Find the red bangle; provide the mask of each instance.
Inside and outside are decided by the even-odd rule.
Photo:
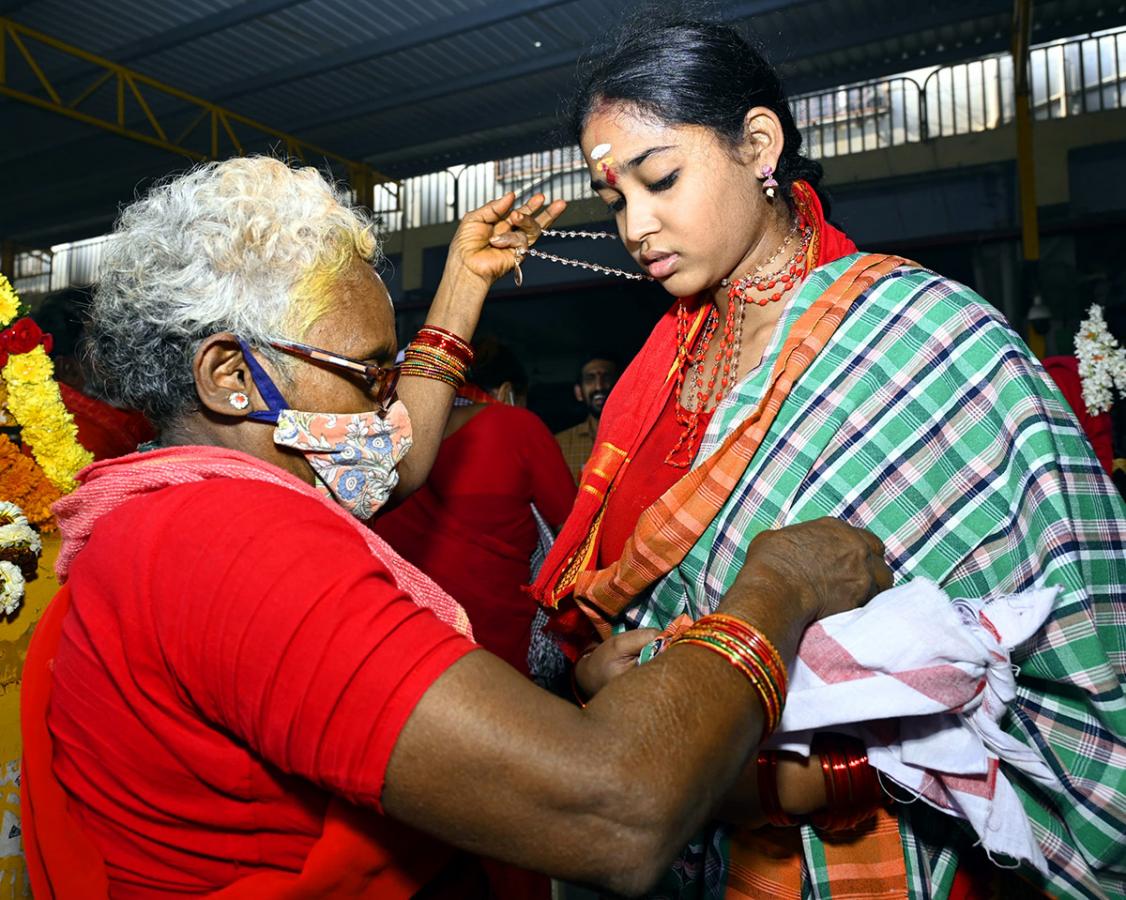
[[[474,361],[475,355],[471,346],[464,339],[449,331],[435,326],[423,326],[416,335],[412,343],[419,345],[433,347],[448,352],[457,358],[467,366]]]
[[[875,771],[869,764],[867,754],[859,741],[840,735],[817,734],[810,750],[820,757],[827,795],[827,808],[811,817],[810,822],[820,830],[837,831],[850,829],[869,819],[883,802],[883,796]]]
[[[453,332],[438,326],[430,325],[425,325],[420,329],[420,333],[425,332],[437,333],[439,335],[444,336],[465,346],[469,346],[468,342],[463,338]]]
[[[759,753],[756,763],[756,772],[760,807],[769,824],[778,827],[786,827],[798,825],[800,823],[781,808],[777,782],[777,754],[771,750]]]

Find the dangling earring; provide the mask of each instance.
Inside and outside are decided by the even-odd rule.
[[[763,165],[761,171],[764,180],[763,184],[764,192],[767,198],[773,200],[775,196],[775,190],[779,185],[778,181],[773,177],[774,169],[771,165]]]
[[[233,408],[237,410],[245,410],[250,405],[250,399],[246,393],[240,391],[230,392],[228,401]]]

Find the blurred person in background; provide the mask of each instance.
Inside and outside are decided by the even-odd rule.
[[[529,383],[526,371],[512,350],[493,338],[477,340],[469,382],[458,393],[428,482],[397,507],[372,521],[374,530],[402,556],[433,579],[465,608],[479,644],[524,674],[528,674],[528,651],[536,605],[523,588],[530,582],[530,561],[540,539],[534,509],[554,532],[570,511],[577,489],[561,453],[544,423],[525,408]],[[484,858],[483,865],[493,896],[545,900],[551,895],[548,877]]]
[[[36,319],[42,329],[53,337],[52,358],[62,400],[77,425],[79,443],[93,454],[96,461],[122,456],[133,452],[142,444],[154,439],[157,433],[142,413],[111,405],[87,393],[85,376],[80,361],[84,325],[82,316],[89,297],[79,291],[66,291],[50,295],[36,310]]]
[[[528,387],[527,373],[512,350],[494,339],[478,341],[469,383],[460,393],[446,427],[440,450],[427,482],[399,506],[374,519],[373,529],[406,559],[430,576],[465,608],[479,643],[526,675],[531,622],[537,608],[522,588],[529,583],[531,557],[537,546],[538,534],[533,505],[548,526],[556,531],[569,512],[577,490],[561,451],[541,419],[524,408]]]
[[[621,366],[615,354],[597,351],[587,356],[579,368],[574,388],[575,400],[582,404],[586,412],[586,418],[577,424],[556,434],[555,438],[558,442],[576,483],[580,480],[582,469],[593,451],[598,431],[598,425],[604,404],[621,372]]]

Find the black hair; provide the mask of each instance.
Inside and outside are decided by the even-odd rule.
[[[575,384],[581,385],[583,377],[583,368],[592,361],[598,360],[602,360],[610,362],[614,364],[619,376],[623,369],[622,363],[619,355],[613,352],[599,350],[597,351],[588,353],[580,362],[575,371]]]
[[[40,328],[53,336],[53,344],[52,355],[56,357],[76,357],[79,353],[90,301],[89,293],[79,290],[71,289],[47,295],[34,310],[33,315]]]
[[[508,347],[495,338],[487,336],[477,340],[474,344],[475,360],[468,375],[471,383],[485,390],[494,390],[506,382],[511,383],[516,394],[525,394],[529,386],[529,379],[526,371],[516,354]]]
[[[579,70],[578,85],[568,108],[569,129],[577,142],[590,115],[604,102],[621,102],[670,125],[691,125],[708,127],[732,147],[743,141],[745,112],[756,106],[767,107],[777,115],[783,128],[784,148],[774,175],[787,202],[792,202],[791,186],[795,180],[807,180],[819,195],[827,219],[830,211],[829,198],[818,188],[823,175],[822,165],[801,154],[802,136],[797,127],[778,73],[760,50],[729,25],[697,20],[674,13],[672,18],[662,16],[657,7],[636,14],[612,34],[606,46],[594,50]]]

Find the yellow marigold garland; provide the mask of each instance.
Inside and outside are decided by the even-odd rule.
[[[5,407],[21,430],[21,440],[30,447],[44,474],[59,491],[66,493],[76,488],[75,477],[78,471],[93,460],[93,455],[78,443],[76,423],[63,403],[54,375],[54,368],[45,348],[40,344],[25,352],[11,353],[0,372],[6,391]],[[0,274],[0,327],[7,325],[19,310],[19,299],[7,278]],[[34,335],[40,334],[31,323],[22,320],[12,328],[17,331],[24,325],[31,327]],[[4,482],[5,495],[9,488]]]
[[[0,328],[6,327],[18,314],[20,307],[20,301],[14,289],[5,275],[0,272]]]
[[[11,356],[2,372],[8,391],[7,407],[21,428],[21,439],[30,446],[35,457],[52,483],[65,493],[74,490],[76,473],[94,460],[92,454],[77,442],[77,429],[72,416],[63,404],[54,376],[53,363],[42,346],[38,346],[29,352]]]

